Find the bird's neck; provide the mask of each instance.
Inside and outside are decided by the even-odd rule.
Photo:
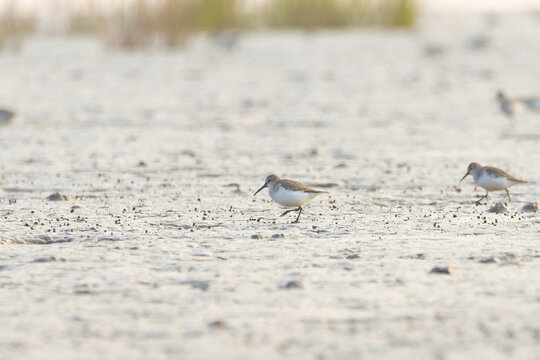
[[[275,182],[270,183],[268,187],[269,188],[269,192],[273,192],[272,193],[276,191],[277,189],[278,181],[273,181]]]

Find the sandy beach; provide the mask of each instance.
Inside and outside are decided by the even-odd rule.
[[[440,15],[422,19],[415,31],[363,30],[303,32],[257,32],[241,35],[233,45],[215,37],[196,37],[182,50],[121,51],[107,48],[95,38],[31,37],[19,49],[8,49],[0,54],[0,106],[17,111],[18,117],[0,127],[0,359],[540,359],[540,213],[521,211],[526,202],[540,202],[540,113],[522,112],[514,125],[499,111],[494,95],[499,88],[517,96],[540,95],[540,17],[534,14],[478,15]],[[283,211],[265,192],[252,196],[271,172],[330,192],[306,205],[299,224],[290,224],[296,214],[278,217]],[[530,182],[510,189],[512,200],[503,214],[487,212],[495,204],[507,201],[505,192],[492,193],[486,205],[474,205],[484,191],[469,178],[457,186],[471,161],[499,167]],[[452,274],[430,273],[434,267],[451,267]],[[58,201],[46,199],[57,191],[66,196]]]

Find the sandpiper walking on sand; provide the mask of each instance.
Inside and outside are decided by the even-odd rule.
[[[302,206],[317,196],[323,193],[328,193],[325,191],[320,191],[312,189],[302,183],[293,180],[281,179],[276,175],[272,174],[267,177],[263,186],[255,192],[254,196],[268,186],[268,191],[271,198],[284,207],[293,207],[295,208],[286,211],[279,216],[283,216],[292,211],[298,211],[298,215],[296,219],[293,223],[297,223],[302,212]]]
[[[527,182],[527,181],[519,179],[498,168],[487,166],[482,166],[479,164],[474,162],[469,164],[467,172],[460,181],[460,183],[469,175],[473,176],[474,183],[480,186],[486,190],[486,194],[476,202],[478,203],[485,198],[487,198],[490,191],[496,191],[505,190],[507,194],[509,202],[511,201],[508,188],[514,185]]]

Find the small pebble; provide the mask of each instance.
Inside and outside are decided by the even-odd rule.
[[[300,281],[296,280],[292,280],[294,281],[289,281],[285,286],[284,288],[287,289],[303,289],[303,285]]]
[[[489,44],[489,38],[488,38],[484,36],[476,36],[472,38],[471,38],[468,45],[472,50],[481,50],[487,48]]]
[[[210,322],[208,325],[208,327],[216,330],[223,330],[228,328],[228,326],[226,322],[222,320],[217,320]]]
[[[425,55],[430,57],[442,55],[446,53],[446,49],[443,45],[437,44],[427,44],[424,49],[424,53]]]
[[[37,258],[32,261],[32,263],[37,263],[54,262],[64,262],[68,261],[64,258],[59,258],[55,256],[47,256],[45,257]]]
[[[82,284],[80,285],[75,287],[74,294],[79,295],[84,295],[91,294],[94,287],[92,284]]]
[[[182,283],[185,284],[190,285],[195,289],[199,289],[203,291],[207,291],[209,289],[210,285],[210,283],[206,281],[201,281],[196,280],[192,281],[186,281]]]
[[[522,261],[522,257],[518,255],[511,253],[507,253],[504,253],[504,255],[500,256],[501,260],[512,263],[517,263]]]
[[[59,191],[48,196],[47,199],[49,201],[69,201],[73,199],[69,196],[61,194],[60,195]]]
[[[452,268],[448,267],[434,267],[430,272],[430,273],[439,274],[448,274],[448,275],[453,273],[453,272]]]
[[[479,258],[478,262],[483,264],[498,263],[514,264],[518,264],[522,261],[522,257],[518,255],[511,253],[506,252],[502,254],[480,258]],[[470,260],[474,260],[478,258],[474,257],[469,257]]]

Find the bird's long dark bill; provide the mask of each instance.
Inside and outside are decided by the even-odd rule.
[[[258,193],[262,190],[268,186],[265,184],[260,188],[260,189],[255,192],[253,196],[257,195],[257,193]]]
[[[461,183],[469,174],[470,173],[466,173],[460,181],[459,183]]]

